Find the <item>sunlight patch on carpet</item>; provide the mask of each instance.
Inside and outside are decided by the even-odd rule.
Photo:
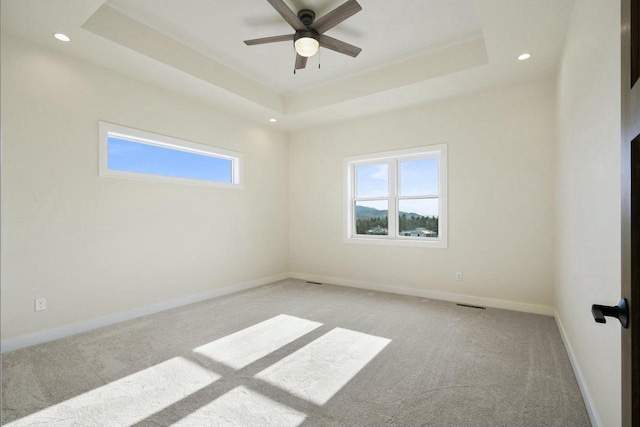
[[[259,323],[194,349],[193,351],[235,369],[240,369],[260,359],[299,338],[322,325],[321,323],[282,314],[275,317]]]
[[[221,376],[184,358],[176,357],[105,385],[7,424],[12,427],[44,425],[49,426],[81,426],[102,425],[119,426],[132,425],[144,419],[218,380]]]
[[[336,328],[255,375],[258,378],[308,401],[321,405],[327,402],[381,351],[392,341],[388,339],[341,328]]]
[[[251,390],[243,386],[239,386],[223,395],[174,424],[173,426],[260,426],[295,427],[301,424],[305,420],[306,415],[287,406],[272,400],[261,394]]]

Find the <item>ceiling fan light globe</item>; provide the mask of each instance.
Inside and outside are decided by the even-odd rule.
[[[316,54],[319,48],[319,43],[316,39],[309,37],[304,37],[297,39],[294,43],[295,49],[297,53],[301,56],[306,57],[310,57]]]

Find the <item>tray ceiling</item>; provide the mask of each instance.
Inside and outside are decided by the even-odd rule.
[[[278,121],[276,127],[292,130],[414,105],[499,85],[515,84],[552,75],[556,70],[574,0],[404,0],[400,2],[381,0],[360,0],[363,10],[326,33],[364,49],[356,59],[324,49],[309,60],[306,68],[293,75],[294,51],[290,42],[249,47],[242,40],[294,32],[266,0],[181,0],[2,0],[2,34],[20,37],[141,80],[192,96],[226,110],[263,122],[274,116]],[[285,0],[294,11],[304,8],[312,8],[319,17],[341,4],[344,0]],[[66,32],[73,40],[68,43],[57,42],[51,35],[55,32]],[[524,52],[533,52],[529,61],[517,61],[516,56]]]

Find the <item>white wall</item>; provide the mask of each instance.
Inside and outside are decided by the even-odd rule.
[[[2,130],[3,134],[2,197],[2,338],[7,339],[168,300],[175,299],[288,271],[288,143],[285,135],[162,90],[45,49],[2,36]],[[245,187],[243,191],[98,177],[98,120],[110,122],[245,153]],[[34,298],[47,297],[47,311],[34,313]]]
[[[553,302],[553,206],[555,117],[554,90],[552,81],[540,81],[521,86],[490,90],[436,104],[303,131],[292,134],[290,149],[290,240],[290,265],[293,272],[408,288],[417,292],[427,290],[526,303],[550,307]],[[449,171],[449,249],[356,245],[343,242],[343,157],[353,155],[441,143],[448,143]],[[456,271],[464,272],[464,281],[455,281]]]
[[[558,122],[556,214],[556,281],[555,302],[558,320],[563,326],[565,337],[592,403],[594,420],[604,426],[619,426],[620,420],[620,324],[616,321],[610,321],[605,325],[595,324],[590,313],[591,303],[615,305],[620,297],[620,189],[621,185],[620,132],[620,6],[618,1],[577,0],[575,5],[571,24],[566,37],[564,56],[559,70],[557,82],[557,104]]]

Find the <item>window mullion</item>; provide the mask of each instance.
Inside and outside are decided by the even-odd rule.
[[[351,167],[352,186],[350,190],[351,194],[350,195],[350,235],[354,238],[357,234],[356,208],[357,190],[357,183],[358,179],[357,174],[357,164],[352,164]]]
[[[385,201],[389,198],[387,197],[354,197],[353,200],[357,202],[362,201]]]
[[[418,200],[425,199],[437,199],[440,197],[437,195],[419,195],[417,196],[398,196],[398,199],[401,200],[413,200],[420,199]]]
[[[398,193],[397,160],[392,159],[388,161],[389,179],[388,217],[388,223],[389,237],[394,238],[398,237],[398,231],[397,210],[398,200],[397,195]]]

